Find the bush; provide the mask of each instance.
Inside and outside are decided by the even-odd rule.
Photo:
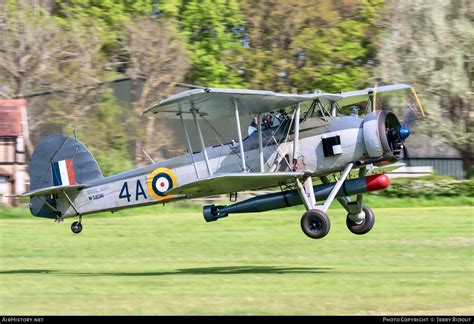
[[[426,197],[426,198],[462,196],[467,197],[474,197],[474,180],[458,181],[457,180],[441,179],[437,180],[433,179],[395,179],[387,189],[373,193],[385,197]]]

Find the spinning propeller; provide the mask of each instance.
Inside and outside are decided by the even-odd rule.
[[[413,86],[411,91],[416,101],[419,111],[415,106],[411,99],[403,115],[403,121],[401,124],[394,114],[388,114],[385,121],[385,125],[387,140],[395,158],[399,159],[405,158],[409,167],[410,165],[410,159],[407,147],[405,141],[411,133],[410,130],[414,122],[420,114],[425,117],[424,111],[418,96]],[[372,108],[374,113],[376,110],[377,82],[376,82],[373,89]]]

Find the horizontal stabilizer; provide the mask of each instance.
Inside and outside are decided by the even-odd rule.
[[[64,191],[79,190],[83,188],[83,185],[79,185],[77,184],[75,185],[71,185],[53,186],[42,188],[18,195],[18,196],[23,197],[29,197],[44,196],[50,194]]]
[[[170,190],[166,192],[166,195],[184,195],[188,198],[195,198],[243,191],[248,190],[256,190],[274,187],[282,184],[293,183],[295,182],[297,178],[302,178],[305,174],[305,172],[274,172],[272,173],[235,173],[217,174],[186,183]]]

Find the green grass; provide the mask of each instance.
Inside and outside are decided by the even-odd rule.
[[[461,196],[451,197],[422,197],[418,198],[406,197],[401,198],[389,197],[391,198],[368,194],[364,196],[364,202],[369,206],[373,208],[402,208],[425,207],[466,206],[474,206],[474,197]],[[191,212],[197,214],[202,214],[202,206],[208,204],[225,205],[232,204],[228,201],[195,201],[184,200],[168,204],[163,209],[161,205],[154,205],[145,207],[126,209],[113,213],[107,212],[95,214],[93,218],[101,218],[122,217],[140,215],[154,215],[157,213],[182,213]],[[0,206],[0,219],[5,218],[13,218],[17,219],[22,218],[31,218],[27,208],[27,202],[23,202],[23,207],[11,208],[7,208]],[[286,211],[296,211],[301,213],[303,207],[302,205],[291,207],[286,209]],[[342,207],[335,201],[330,207],[330,209],[339,209]],[[241,197],[239,201],[246,199]],[[280,214],[281,210],[276,212]]]
[[[71,219],[57,225],[51,220],[26,217],[27,209],[1,210],[0,227],[0,314],[161,314],[320,314],[474,314],[474,223],[473,206],[375,209],[376,223],[372,232],[362,236],[353,235],[345,227],[345,212],[340,209],[329,210],[333,229],[323,240],[311,240],[302,233],[299,226],[302,209],[282,210],[258,214],[233,215],[213,223],[205,224],[198,208],[166,207],[155,206],[112,214],[85,217],[83,233],[73,235],[69,228]]]

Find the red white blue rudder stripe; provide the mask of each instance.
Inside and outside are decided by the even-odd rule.
[[[76,184],[74,169],[72,162],[72,160],[63,160],[52,163],[53,182],[54,186],[67,185],[71,185]]]

